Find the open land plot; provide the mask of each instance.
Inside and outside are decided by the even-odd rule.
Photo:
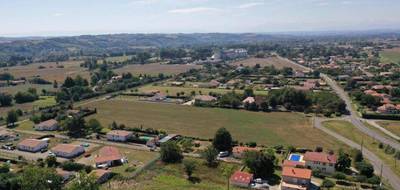
[[[18,92],[24,92],[28,91],[29,88],[35,88],[39,94],[42,90],[51,91],[56,91],[58,90],[52,87],[54,86],[50,84],[48,85],[39,84],[35,84],[25,83],[27,84],[23,84],[14,86],[0,87],[0,91],[6,93],[13,95],[17,93]]]
[[[0,73],[3,73],[7,72],[18,78],[20,77],[24,77],[28,79],[33,78],[38,76],[43,79],[52,82],[55,80],[62,83],[67,76],[74,77],[80,74],[84,78],[90,78],[90,73],[84,68],[80,67],[81,61],[66,61],[64,62],[59,62],[58,64],[55,62],[36,63],[22,66],[7,67],[0,70]],[[39,69],[39,66],[43,66],[44,68]],[[56,67],[61,66],[62,64],[63,68]]]
[[[323,123],[325,127],[326,127],[331,130],[359,144],[363,141],[363,143],[364,147],[373,152],[383,161],[384,161],[387,166],[391,167],[391,168],[396,174],[400,176],[400,167],[395,167],[395,160],[392,155],[388,154],[385,153],[384,148],[382,149],[379,148],[379,142],[377,141],[373,138],[367,135],[365,135],[350,123],[346,121],[328,121]]]
[[[182,73],[187,71],[191,69],[199,69],[203,66],[198,65],[186,64],[168,64],[152,63],[150,64],[144,64],[142,65],[138,64],[128,65],[121,68],[115,69],[115,72],[119,74],[129,72],[133,74],[134,75],[144,74],[151,75],[157,75],[160,73],[162,73],[166,75],[174,75]]]
[[[56,104],[56,101],[54,96],[42,96],[39,98],[40,99],[33,102],[28,103],[18,104],[14,103],[12,106],[4,107],[0,107],[0,116],[4,116],[6,115],[8,111],[13,110],[21,109],[23,111],[29,111],[43,107],[51,106]]]
[[[139,92],[147,92],[157,90],[164,93],[168,95],[174,95],[174,96],[179,92],[184,92],[184,95],[190,95],[193,90],[196,94],[206,94],[208,95],[211,92],[222,94],[223,94],[234,91],[229,89],[208,88],[185,87],[181,87],[163,86],[146,85],[139,88]],[[255,91],[254,93],[257,95],[267,95],[268,91]],[[233,90],[237,93],[238,93],[242,94],[244,90]]]
[[[303,71],[304,69],[299,66],[296,65],[291,63],[290,61],[283,59],[279,57],[270,57],[266,58],[251,58],[239,61],[232,63],[233,65],[240,66],[246,66],[253,67],[258,64],[262,67],[271,66],[273,66],[278,69],[281,69],[285,67],[289,67],[294,69],[295,70]]]
[[[109,184],[105,184],[101,189],[129,189],[152,190],[175,189],[205,190],[221,190],[226,189],[227,182],[227,178],[222,175],[222,168],[229,164],[225,163],[221,163],[218,167],[214,168],[210,168],[205,165],[203,160],[190,158],[184,158],[195,161],[197,165],[196,169],[193,174],[193,179],[196,179],[196,184],[188,180],[185,174],[183,165],[182,163],[176,164],[163,164],[162,162],[158,162],[153,165],[138,176],[131,182],[121,184],[116,181]],[[239,169],[239,165],[233,165],[234,169]],[[232,186],[230,189],[237,189]]]
[[[396,135],[400,136],[400,121],[377,121],[377,125],[378,124],[382,127],[395,134]]]
[[[400,48],[394,48],[392,49],[387,49],[381,52],[380,53],[380,57],[382,62],[387,63],[400,63]]]
[[[142,102],[138,101],[127,101],[119,99],[98,101],[85,105],[89,107],[96,108],[98,113],[87,118],[96,118],[105,126],[109,126],[113,121],[124,124],[129,127],[134,127],[153,128],[163,130],[169,133],[175,133],[193,137],[212,138],[218,128],[225,127],[232,133],[234,139],[244,142],[254,141],[259,144],[270,145],[292,145],[302,147],[315,148],[315,146],[322,146],[328,149],[338,149],[342,144],[332,138],[328,137],[320,131],[312,127],[310,119],[302,114],[294,113],[272,112],[273,113],[252,112],[240,110],[213,108],[202,108],[172,104]]]

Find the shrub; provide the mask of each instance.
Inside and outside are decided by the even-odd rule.
[[[335,183],[332,181],[328,179],[324,179],[321,185],[321,187],[328,188],[329,189],[335,186]]]
[[[344,173],[340,172],[336,172],[331,176],[334,178],[339,180],[343,180],[346,179],[346,175]]]

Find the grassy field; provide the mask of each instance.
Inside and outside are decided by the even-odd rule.
[[[388,49],[381,52],[380,53],[381,61],[385,63],[400,63],[400,48],[396,48],[392,49]]]
[[[193,137],[212,138],[218,128],[223,127],[227,128],[232,134],[234,139],[244,142],[254,141],[260,144],[271,145],[275,145],[279,144],[286,145],[290,144],[301,147],[315,148],[316,145],[324,147],[328,149],[336,149],[343,145],[334,139],[327,136],[319,130],[312,127],[310,119],[302,114],[277,112],[270,113],[254,112],[239,110],[212,108],[202,108],[172,104],[156,103],[151,103],[136,101],[130,101],[114,99],[94,102],[85,106],[97,108],[98,114],[88,117],[97,119],[105,126],[109,126],[114,120],[118,123],[123,123],[129,127],[137,127],[152,128],[164,130],[170,133],[175,133]]]
[[[7,112],[13,109],[15,110],[20,109],[24,111],[30,111],[34,109],[34,108],[37,109],[41,107],[44,107],[54,105],[56,104],[55,97],[53,96],[40,96],[39,100],[37,100],[33,102],[21,104],[15,104],[9,107],[0,107],[0,116],[4,116],[8,113]]]
[[[251,58],[239,61],[232,63],[233,65],[242,66],[240,65],[246,66],[253,67],[257,64],[258,64],[262,67],[271,66],[273,65],[275,68],[280,69],[284,68],[285,67],[290,67],[294,69],[295,70],[303,71],[304,69],[298,66],[293,64],[287,60],[277,57],[269,57],[267,58]]]
[[[166,94],[172,95],[176,95],[179,92],[184,92],[186,96],[187,95],[190,95],[192,91],[196,92],[196,94],[200,94],[200,92],[203,94],[208,94],[211,92],[213,92],[222,94],[226,93],[231,92],[233,91],[228,89],[208,88],[204,88],[186,87],[181,87],[163,86],[158,86],[148,85],[138,88],[139,92],[144,92],[148,91],[157,90]],[[255,91],[255,94],[260,95],[266,95],[269,93],[266,91]],[[236,93],[243,93],[243,90],[235,90]]]
[[[382,127],[395,134],[399,136],[400,136],[400,121],[378,121],[377,123]]]
[[[191,69],[198,69],[202,67],[198,65],[193,65],[173,64],[167,64],[153,63],[151,64],[146,64],[142,65],[136,64],[132,65],[128,65],[124,67],[116,69],[115,72],[118,73],[130,72],[135,75],[143,74],[154,75],[158,75],[159,73],[163,73],[167,75],[173,75],[185,72]]]
[[[28,79],[38,76],[42,78],[51,82],[55,80],[62,83],[67,76],[76,77],[74,76],[80,75],[85,78],[89,78],[90,76],[89,72],[84,68],[80,67],[80,63],[83,61],[65,61],[58,64],[54,62],[38,63],[21,66],[8,67],[0,69],[0,73],[8,72],[17,77],[25,77]],[[59,64],[65,67],[63,68],[58,68]],[[38,66],[43,66],[46,68],[39,69]]]
[[[35,88],[39,94],[43,89],[49,91],[55,91],[58,89],[53,88],[53,85],[45,85],[35,84],[25,83],[27,84],[23,84],[14,86],[1,87],[0,90],[2,92],[4,92],[13,95],[18,92],[20,91],[23,92],[27,91],[30,88]]]
[[[381,159],[384,161],[387,166],[391,167],[394,172],[398,175],[400,176],[400,167],[395,168],[395,164],[394,160],[393,155],[386,154],[383,149],[379,149],[379,142],[374,139],[371,137],[363,134],[350,123],[345,121],[327,121],[329,122],[324,122],[324,126],[330,129],[335,132],[336,132],[349,139],[359,144],[363,141],[364,147],[373,152]]]
[[[196,159],[187,158],[195,161],[197,165],[196,169],[193,174],[193,178],[197,181],[194,183],[186,179],[185,173],[183,169],[183,164],[165,164],[158,162],[145,171],[143,173],[136,177],[134,181],[130,181],[123,184],[111,184],[109,187],[106,183],[101,189],[128,189],[135,190],[133,189],[142,190],[162,190],[166,189],[173,190],[183,189],[192,190],[222,190],[226,189],[227,179],[222,175],[222,170],[221,168],[228,164],[222,162],[218,167],[214,168],[210,168],[204,165],[202,160]],[[240,166],[234,165],[236,169]],[[229,189],[237,189],[232,187]]]

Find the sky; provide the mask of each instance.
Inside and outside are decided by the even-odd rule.
[[[292,32],[301,31],[344,31],[386,29],[400,29],[400,0],[0,0],[0,36],[57,36],[91,34],[136,33],[201,33],[216,32],[239,33],[251,32],[256,33]]]

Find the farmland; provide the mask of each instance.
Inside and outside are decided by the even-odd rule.
[[[18,92],[22,91],[23,92],[28,91],[29,88],[34,88],[38,91],[36,92],[40,92],[43,90],[50,91],[54,91],[58,89],[53,88],[53,85],[48,84],[50,85],[35,84],[25,83],[27,84],[22,84],[14,86],[1,87],[1,92],[4,92],[13,95]]]
[[[130,101],[113,99],[109,100],[98,101],[85,105],[89,107],[97,108],[98,113],[90,117],[98,119],[104,126],[108,126],[114,121],[125,124],[129,127],[136,127],[153,128],[167,131],[169,133],[176,133],[188,136],[207,138],[212,138],[216,130],[221,127],[227,128],[232,134],[234,139],[244,142],[254,141],[260,144],[271,145],[292,145],[304,147],[313,148],[317,145],[332,149],[336,149],[342,145],[332,138],[328,137],[318,130],[313,128],[309,119],[302,114],[278,112],[268,113],[242,111],[230,109],[210,108],[203,108],[184,106],[174,104],[152,103],[142,102],[134,100]]]
[[[119,74],[129,72],[135,75],[143,74],[152,75],[157,75],[160,73],[162,73],[166,75],[173,75],[185,72],[191,69],[197,69],[202,67],[198,65],[188,65],[168,64],[152,63],[150,64],[145,64],[141,65],[137,64],[124,66],[124,67],[116,69],[115,72]]]
[[[399,136],[400,136],[400,122],[398,121],[378,121],[377,123],[384,128],[393,133]]]
[[[267,58],[251,58],[240,61],[234,62],[233,65],[240,66],[246,66],[253,67],[258,64],[262,67],[271,66],[273,66],[278,69],[281,69],[285,67],[290,67],[294,69],[295,70],[299,70],[301,71],[305,69],[293,64],[287,60],[277,57],[269,57]]]
[[[396,48],[392,49],[388,49],[381,52],[380,53],[381,61],[387,63],[400,63],[400,48]]]
[[[54,105],[56,104],[55,97],[51,96],[42,96],[38,98],[40,99],[33,102],[21,104],[14,104],[13,106],[7,107],[0,107],[0,116],[5,116],[7,112],[13,109],[15,110],[20,109],[24,111],[30,111],[34,109],[34,108],[37,109],[37,108],[49,106]]]

